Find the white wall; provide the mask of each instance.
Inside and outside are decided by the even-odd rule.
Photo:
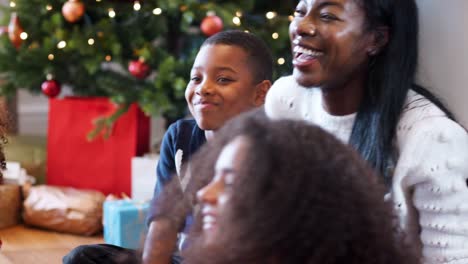
[[[18,119],[18,134],[35,135],[39,135],[44,136],[47,134],[48,110],[49,109],[48,104],[47,98],[45,96],[33,95],[23,90],[18,90],[18,103],[17,107]]]
[[[420,59],[419,78],[421,83],[425,85],[441,97],[446,104],[455,114],[458,119],[468,129],[468,17],[467,13],[468,9],[468,0],[417,0],[420,11]]]

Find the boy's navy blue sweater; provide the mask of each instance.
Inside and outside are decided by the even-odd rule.
[[[157,181],[147,220],[149,224],[158,214],[158,207],[156,202],[162,193],[166,185],[173,177],[177,177],[176,170],[176,163],[175,158],[177,151],[182,152],[182,164],[185,164],[192,156],[206,141],[206,139],[204,131],[200,129],[194,119],[183,119],[176,122],[169,126],[168,130],[165,134],[162,142],[159,160],[156,170]],[[189,215],[186,219],[184,229],[184,234],[188,231],[193,221],[193,216]]]

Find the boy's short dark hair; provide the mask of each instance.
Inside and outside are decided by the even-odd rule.
[[[258,82],[264,80],[268,80],[272,81],[273,67],[273,59],[269,48],[263,40],[253,34],[238,30],[226,30],[228,31],[223,31],[212,36],[205,40],[202,46],[220,44],[239,47],[245,51],[248,55],[249,66],[254,74],[254,79]]]

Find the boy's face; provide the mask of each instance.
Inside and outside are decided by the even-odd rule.
[[[263,100],[259,94],[259,88],[254,82],[253,74],[247,58],[247,53],[239,47],[219,44],[203,46],[197,56],[191,71],[190,80],[185,92],[185,97],[191,113],[196,120],[199,127],[204,130],[217,130],[229,119],[243,112],[263,104]]]

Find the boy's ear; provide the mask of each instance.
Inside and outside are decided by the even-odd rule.
[[[267,80],[263,80],[263,81],[257,84],[255,88],[256,91],[254,104],[258,107],[259,106],[263,105],[265,102],[265,98],[268,91],[272,85],[271,81]]]

